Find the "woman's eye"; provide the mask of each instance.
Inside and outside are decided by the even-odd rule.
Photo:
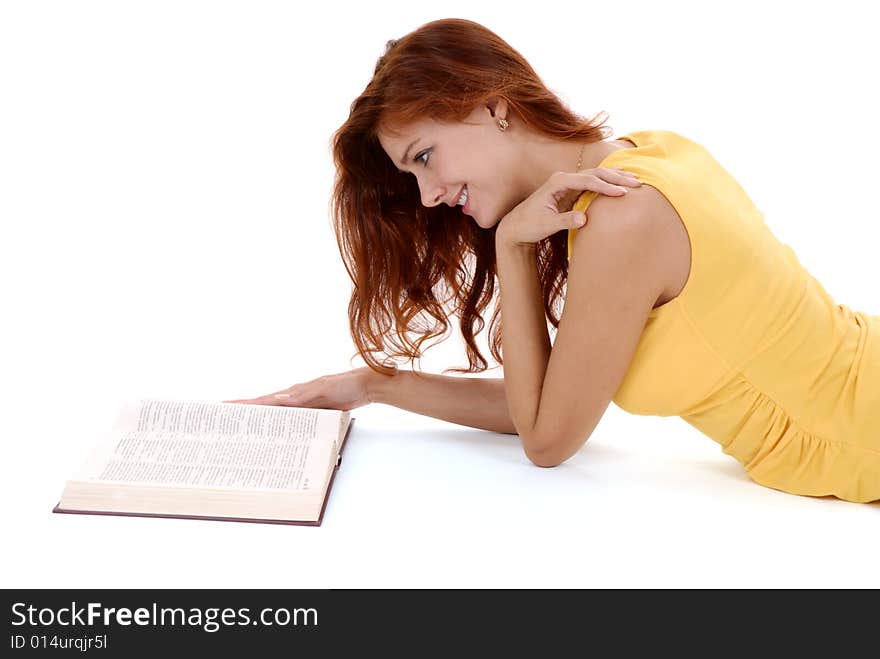
[[[425,167],[427,164],[428,154],[430,153],[430,149],[423,152],[414,158],[414,161],[419,162],[421,162]],[[423,162],[422,158],[424,155],[426,158]]]

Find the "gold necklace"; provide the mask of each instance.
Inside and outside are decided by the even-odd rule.
[[[580,171],[581,167],[582,158],[584,149],[586,145],[586,143],[585,142],[582,146],[577,166],[576,171]]]

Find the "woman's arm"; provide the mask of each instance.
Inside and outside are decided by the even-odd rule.
[[[516,434],[516,429],[509,415],[503,378],[458,377],[404,370],[390,376],[374,372],[368,386],[368,395],[370,402],[383,403],[423,415],[470,427],[502,433]]]

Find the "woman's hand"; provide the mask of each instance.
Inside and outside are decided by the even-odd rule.
[[[532,194],[518,205],[500,221],[496,234],[496,243],[519,245],[531,245],[563,229],[582,227],[586,219],[584,213],[570,210],[581,193],[586,190],[617,197],[626,193],[626,186],[636,187],[642,184],[633,174],[622,169],[592,168],[574,172],[556,172]]]
[[[370,403],[370,384],[375,373],[368,366],[345,372],[322,376],[304,383],[296,384],[280,391],[249,399],[224,400],[225,403],[238,403],[333,409],[345,411],[354,409]]]

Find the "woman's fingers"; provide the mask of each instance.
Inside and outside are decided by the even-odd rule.
[[[609,190],[614,193],[626,193],[626,188],[622,186],[637,187],[641,185],[641,181],[633,174],[624,170],[620,170],[604,168],[599,168],[590,171],[587,175],[591,175],[607,184]]]
[[[227,403],[252,404],[275,405],[287,405],[291,404],[293,395],[289,389],[265,395],[250,399],[234,399],[220,401]]]
[[[626,170],[614,169],[616,170],[611,170],[617,175],[623,177],[618,179],[622,182],[629,184],[634,182],[636,186],[641,185],[641,181],[637,177],[635,174]]]
[[[592,190],[605,194],[609,194],[618,196],[626,193],[627,186],[638,187],[642,183],[634,176],[627,172],[609,168],[592,168],[574,173],[568,173],[562,172],[558,173],[554,183],[557,188],[571,190]],[[596,186],[595,181],[600,181],[602,185]]]

